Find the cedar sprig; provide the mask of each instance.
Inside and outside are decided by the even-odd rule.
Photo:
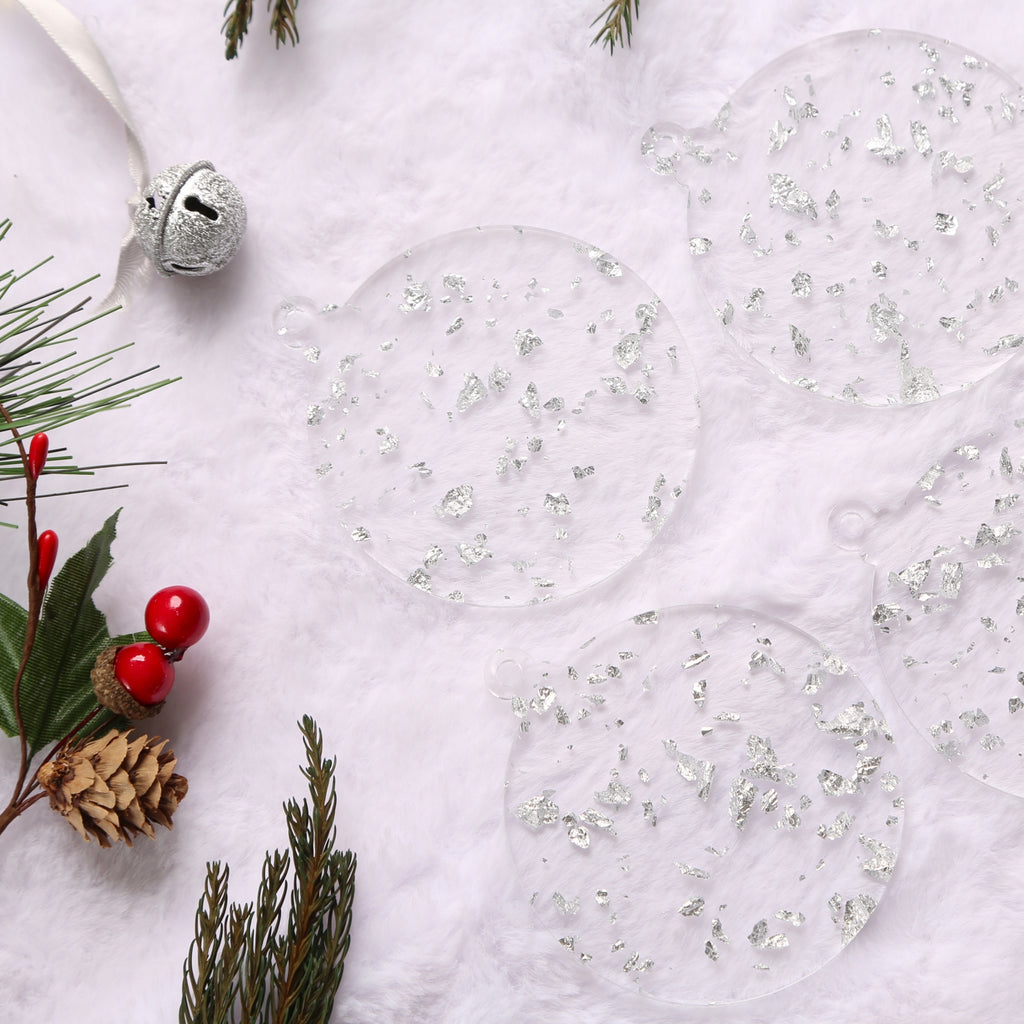
[[[228,60],[235,58],[248,31],[253,15],[253,0],[228,0],[224,10],[225,19],[222,29],[226,41],[225,56]],[[268,0],[267,8],[270,13],[270,33],[275,39],[275,48],[290,41],[293,46],[299,42],[296,8],[299,0]]]
[[[609,48],[609,54],[613,54],[616,44],[621,46],[630,44],[633,27],[633,18],[639,16],[639,0],[611,0],[592,23],[591,27],[603,21],[602,27],[592,41],[591,45],[599,43]]]
[[[208,864],[206,882],[197,912],[194,938],[185,961],[179,1024],[328,1024],[349,947],[356,862],[354,853],[337,851],[335,820],[337,802],[334,778],[336,759],[324,760],[321,732],[312,718],[306,715],[300,723],[308,765],[302,770],[308,784],[310,801],[289,800],[284,806],[289,838],[289,852],[267,852],[256,904],[227,904],[228,867],[215,862]],[[285,901],[289,906],[287,922],[281,925]]]

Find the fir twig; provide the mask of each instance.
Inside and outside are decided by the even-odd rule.
[[[226,39],[225,57],[230,60],[236,57],[246,34],[252,17],[253,9],[251,0],[228,0],[224,10],[225,19],[222,29]]]
[[[208,865],[207,883],[197,911],[195,936],[185,962],[179,1024],[328,1024],[350,942],[356,856],[336,850],[336,793],[334,781],[335,760],[323,757],[322,735],[314,720],[307,715],[299,724],[304,738],[307,764],[303,771],[309,790],[309,801],[289,800],[284,807],[289,837],[289,852],[275,851],[266,855],[256,904],[226,904],[228,869],[215,862]],[[286,899],[290,908],[286,924],[281,919]],[[293,873],[289,897],[289,867]]]
[[[600,43],[609,48],[609,54],[613,54],[616,44],[621,46],[630,44],[633,27],[633,18],[639,16],[639,0],[611,0],[591,24],[592,27],[603,20],[602,27],[592,41],[591,46]]]
[[[270,30],[275,39],[275,49],[283,43],[290,41],[293,46],[297,44],[299,40],[296,18],[296,10],[299,0],[268,0],[268,8],[271,12],[271,21]]]

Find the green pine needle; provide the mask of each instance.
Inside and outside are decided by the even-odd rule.
[[[222,28],[226,43],[225,52],[226,59],[230,60],[236,57],[247,33],[253,16],[253,0],[228,0],[224,10],[225,19]],[[275,40],[275,48],[289,41],[293,46],[297,44],[299,39],[296,17],[297,0],[268,0],[267,8],[270,13],[270,32]]]
[[[591,46],[600,43],[608,48],[609,54],[613,54],[616,44],[621,46],[630,44],[633,27],[633,17],[639,17],[639,0],[611,0],[598,16],[591,24],[592,27],[603,20],[602,27],[592,41]]]
[[[311,716],[301,720],[307,764],[302,772],[308,783],[309,801],[290,800],[284,805],[290,851],[267,852],[256,904],[227,904],[228,867],[215,862],[208,864],[206,884],[197,910],[194,939],[184,964],[179,1024],[328,1024],[349,948],[356,863],[355,854],[336,850],[335,816],[337,803],[334,776],[336,759],[324,760],[321,733]],[[287,922],[281,922],[286,902],[288,906]]]

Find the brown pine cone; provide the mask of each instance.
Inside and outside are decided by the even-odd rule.
[[[164,750],[168,740],[113,730],[70,751],[65,751],[39,769],[37,777],[40,784],[49,794],[51,807],[63,815],[87,842],[95,837],[104,849],[121,839],[130,847],[133,837],[141,833],[155,839],[153,822],[172,829],[172,815],[188,790],[187,778],[173,772],[177,761],[172,751]]]

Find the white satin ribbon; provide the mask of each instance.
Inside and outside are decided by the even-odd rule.
[[[127,201],[130,223],[135,210],[142,199],[142,193],[149,181],[148,165],[143,145],[132,121],[131,116],[108,63],[81,21],[56,0],[19,0],[22,6],[40,25],[67,57],[106,100],[125,125],[129,170],[137,191]],[[126,304],[130,284],[149,270],[149,263],[135,239],[134,232],[130,227],[121,244],[115,279],[110,292],[100,304],[101,309]]]

